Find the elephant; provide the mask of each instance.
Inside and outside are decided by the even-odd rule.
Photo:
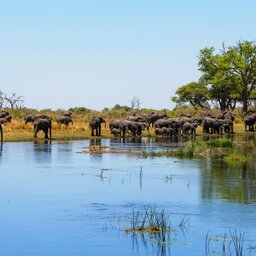
[[[52,119],[47,115],[43,114],[38,114],[34,115],[28,115],[24,118],[25,124],[30,123],[28,122],[32,122],[32,123],[36,120],[40,118],[41,119],[50,119],[48,120]]]
[[[152,126],[153,128],[155,123],[155,122],[160,119],[167,118],[167,115],[164,113],[160,113],[152,112],[146,116],[148,125],[149,128],[151,124]]]
[[[89,126],[91,130],[91,136],[94,136],[94,129],[96,132],[96,136],[101,136],[101,124],[104,123],[105,123],[106,126],[106,121],[101,117],[97,118],[93,118],[89,123]]]
[[[182,127],[182,131],[184,134],[188,134],[190,130],[191,135],[196,135],[196,128],[197,128],[199,124],[196,122],[191,122],[193,123],[187,122],[185,122]]]
[[[0,124],[5,124],[9,122],[11,122],[12,116],[9,116],[9,115],[5,117],[1,117],[0,120]]]
[[[183,117],[187,117],[192,118],[192,115],[188,113],[184,113],[186,114],[182,113],[180,116],[180,118]]]
[[[163,136],[172,137],[174,129],[173,131],[173,128],[161,127],[163,128],[155,128],[155,135],[159,136]]]
[[[41,130],[43,131],[45,135],[45,139],[47,139],[50,137],[50,141],[52,138],[52,124],[51,119],[47,119],[40,118],[36,119],[33,123],[34,129],[34,138],[37,138],[37,133]],[[49,132],[49,137],[48,136],[48,130]]]
[[[73,126],[73,121],[71,117],[67,116],[61,116],[57,118],[57,123],[60,124],[65,124],[63,125],[68,126],[70,122]]]
[[[164,128],[162,128],[163,134],[163,135],[168,137],[172,137],[174,129],[173,131],[173,128],[162,127]]]
[[[60,116],[64,116],[69,117],[71,118],[72,114],[72,112],[70,111],[62,111],[60,114]]]
[[[256,122],[256,113],[251,113],[246,115],[245,115],[244,119],[245,131],[247,131],[247,127],[248,125],[248,130],[250,131],[254,131],[254,126]]]
[[[227,118],[223,120],[222,121],[222,128],[224,132],[225,133],[229,134],[233,134],[234,133],[233,126],[233,121],[231,119],[227,119]]]
[[[127,121],[129,120],[117,119],[116,120],[112,120],[109,125],[109,127],[112,133],[113,129],[118,129],[120,132],[121,137],[125,137],[125,135],[127,128]]]
[[[142,122],[130,122],[127,120],[125,121],[128,129],[132,134],[133,137],[137,136],[136,135],[140,136],[142,135],[142,131],[145,130],[146,126],[146,123]]]
[[[213,134],[213,133],[220,134],[222,130],[223,121],[220,119],[218,119],[210,117],[205,117],[203,120],[203,131],[204,133],[208,133]]]
[[[9,123],[7,122],[11,123],[12,117],[9,113],[9,112],[3,110],[1,111],[0,112],[0,117],[2,124],[5,123]]]
[[[5,118],[6,116],[10,116],[9,112],[5,111],[6,110],[1,110],[0,113],[0,118]]]
[[[164,118],[157,120],[154,124],[155,128],[161,128],[165,127],[168,128],[172,128],[173,130],[173,134],[178,134],[181,128],[181,124],[180,124],[179,120],[178,120],[171,118]]]
[[[111,133],[115,136],[113,137],[117,137],[121,135],[120,129],[114,128],[111,130]]]
[[[112,134],[115,128],[116,129],[120,131],[120,133],[121,137],[125,137],[126,132],[129,131],[131,132],[133,137],[137,136],[135,135],[141,136],[142,134],[142,132],[147,126],[145,122],[135,122],[130,120],[119,119],[115,120],[112,120],[110,124],[109,123],[109,127],[111,131]]]
[[[164,135],[164,131],[163,128],[155,128],[155,135],[159,136],[163,135],[162,136]]]
[[[233,121],[234,121],[234,117],[232,112],[230,111],[222,111],[218,114],[217,119],[229,119]]]
[[[146,122],[146,117],[144,116],[130,116],[132,115],[128,116],[125,118],[125,120],[137,122]]]

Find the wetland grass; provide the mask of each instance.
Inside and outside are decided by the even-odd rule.
[[[223,159],[226,163],[231,164],[233,163],[237,165],[237,163],[242,164],[252,159],[254,154],[253,154],[256,148],[255,142],[241,143],[235,142],[230,139],[222,138],[214,138],[207,141],[197,140],[193,140],[189,142],[185,145],[178,147],[177,149],[158,152],[142,152],[142,158],[152,157],[150,158],[159,157],[172,157],[182,159],[190,159],[194,158],[201,159],[205,158],[206,159]]]

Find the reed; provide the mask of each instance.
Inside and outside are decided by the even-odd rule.
[[[206,255],[226,255],[243,256],[244,254],[244,233],[237,233],[237,232],[236,228],[234,231],[230,230],[229,233],[229,237],[225,232],[224,235],[214,236],[213,237],[209,236],[209,232],[207,232],[205,239],[205,251]]]
[[[145,208],[143,212],[139,211],[134,211],[133,209],[132,216],[130,222],[130,226],[125,228],[124,231],[129,233],[133,233],[146,234],[157,236],[157,241],[161,243],[165,243],[169,233],[172,231],[171,228],[169,218],[165,213],[163,209],[160,213],[157,211],[155,207],[150,206]]]

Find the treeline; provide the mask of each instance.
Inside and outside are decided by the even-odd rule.
[[[234,110],[238,105],[242,107],[244,113],[247,112],[249,107],[256,105],[256,45],[254,41],[240,41],[233,46],[226,46],[223,44],[221,48],[217,53],[214,47],[206,47],[200,51],[198,63],[198,68],[202,73],[202,74],[198,81],[189,83],[178,88],[176,92],[176,96],[170,98],[179,105],[192,105],[196,110],[198,107],[205,108],[219,107],[223,111],[226,109]]]

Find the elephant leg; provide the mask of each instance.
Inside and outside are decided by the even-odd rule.
[[[94,128],[92,128],[91,131],[91,136],[94,136]]]
[[[36,129],[35,128],[33,137],[36,138],[37,138],[38,129]]]
[[[101,136],[101,124],[98,128],[98,136]]]
[[[43,130],[45,134],[45,139],[46,139],[50,138],[48,136],[48,128],[46,128]]]

